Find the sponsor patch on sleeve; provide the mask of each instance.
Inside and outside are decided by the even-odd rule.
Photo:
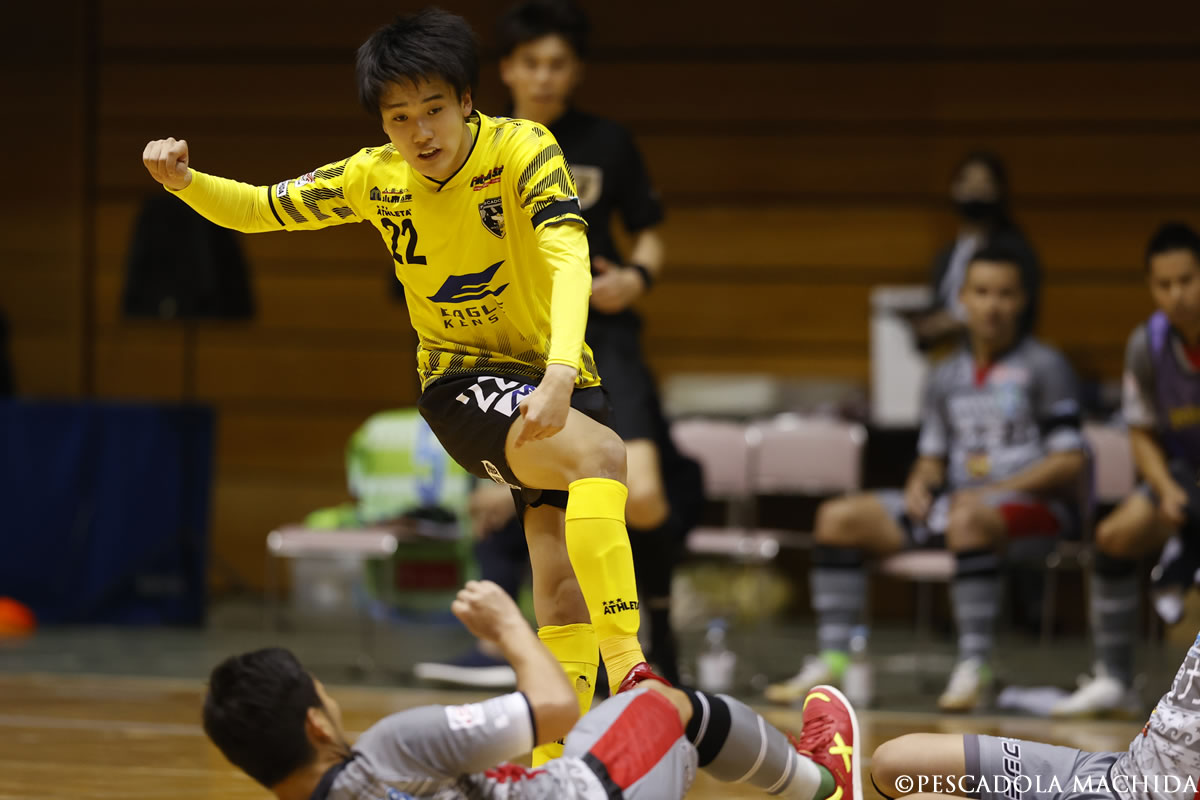
[[[468,705],[450,706],[445,707],[449,727],[451,731],[465,730],[483,725],[486,721],[487,717],[482,704],[466,704]]]

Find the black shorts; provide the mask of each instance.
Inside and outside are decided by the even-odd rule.
[[[450,456],[472,475],[509,486],[513,491],[519,519],[523,518],[523,506],[550,505],[565,509],[568,492],[522,486],[507,462],[505,444],[509,429],[518,417],[520,400],[534,390],[540,378],[480,374],[445,378],[437,381],[423,391],[418,403],[418,409]],[[609,408],[605,389],[599,386],[574,390],[570,406],[602,424],[607,424]]]
[[[612,400],[612,413],[608,424],[625,441],[643,439],[658,440],[660,432],[660,402],[653,376],[643,359],[640,341],[640,320],[627,314],[599,315],[593,313],[589,319],[586,339],[593,352],[599,372]]]

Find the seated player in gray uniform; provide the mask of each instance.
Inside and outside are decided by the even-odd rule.
[[[1200,659],[1200,639],[1198,635],[1177,672],[1169,692],[1163,695],[1140,733],[1136,735],[1125,752],[1092,752],[1035,742],[981,735],[911,734],[885,742],[875,751],[871,763],[872,780],[880,794],[887,798],[904,796],[910,800],[921,798],[967,797],[979,800],[1021,800],[1026,797],[1053,800],[1187,800],[1200,796],[1197,784],[1200,779]]]
[[[961,348],[937,366],[925,390],[918,457],[904,489],[858,494],[823,502],[816,516],[811,592],[818,623],[819,657],[811,658],[794,678],[768,688],[767,699],[788,704],[799,700],[814,684],[840,681],[846,666],[852,627],[859,622],[868,591],[864,558],[916,547],[949,547],[957,562],[950,595],[958,630],[959,660],[938,703],[946,711],[967,711],[981,703],[992,682],[989,660],[1000,595],[999,569],[1004,551],[1044,552],[1073,528],[1082,491],[1085,466],[1076,383],[1072,369],[1060,353],[1021,333],[1019,323],[1025,302],[1018,257],[995,243],[972,255],[959,297],[966,314],[967,338]]]
[[[732,697],[677,689],[649,680],[602,703],[579,720],[576,695],[559,663],[533,632],[507,593],[492,582],[470,582],[458,595],[451,609],[474,635],[496,644],[516,670],[518,691],[482,702],[456,706],[431,705],[390,715],[372,726],[351,745],[344,734],[339,706],[286,649],[266,649],[231,657],[213,669],[202,715],[206,733],[228,759],[282,800],[487,800],[669,800],[685,796],[699,766],[721,781],[746,783],[774,796],[804,800],[861,800],[859,733],[854,711],[834,687],[816,687],[805,701],[802,736],[796,742]],[[566,736],[564,755],[533,770],[504,762]]]
[[[1200,235],[1182,223],[1167,223],[1153,235],[1146,250],[1146,275],[1157,311],[1131,333],[1126,350],[1122,410],[1129,432],[1132,454],[1142,481],[1137,490],[1098,524],[1090,590],[1090,619],[1096,659],[1094,676],[1082,681],[1079,690],[1050,709],[1056,717],[1140,713],[1138,698],[1132,689],[1133,663],[1139,613],[1138,561],[1164,547],[1162,560],[1153,573],[1157,608],[1167,623],[1176,623],[1182,614],[1182,596],[1200,566],[1200,488],[1194,483],[1200,471]]]

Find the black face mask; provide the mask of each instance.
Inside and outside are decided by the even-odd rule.
[[[1000,215],[1001,206],[997,201],[972,199],[963,201],[955,200],[955,206],[959,214],[968,221],[975,222],[984,222],[996,219]]]

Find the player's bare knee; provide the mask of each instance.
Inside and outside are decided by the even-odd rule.
[[[824,501],[818,507],[815,520],[814,537],[819,544],[830,546],[847,546],[854,543],[853,531],[855,515],[853,499],[844,497]]]
[[[1096,548],[1106,555],[1114,558],[1127,559],[1140,557],[1145,549],[1142,541],[1145,537],[1138,535],[1140,532],[1121,522],[1107,518],[1100,522],[1095,531]]]
[[[947,546],[954,551],[972,550],[993,546],[994,533],[989,509],[985,506],[969,504],[970,505],[958,505],[952,508],[947,520],[946,537]]]
[[[603,478],[626,482],[626,451],[623,441],[609,429],[602,429],[602,433],[585,441],[580,443],[578,454],[570,480],[576,480],[586,478]]]
[[[886,793],[896,797],[896,782],[899,777],[912,772],[913,743],[914,735],[910,734],[884,742],[876,749],[871,759],[871,776],[877,786]]]

